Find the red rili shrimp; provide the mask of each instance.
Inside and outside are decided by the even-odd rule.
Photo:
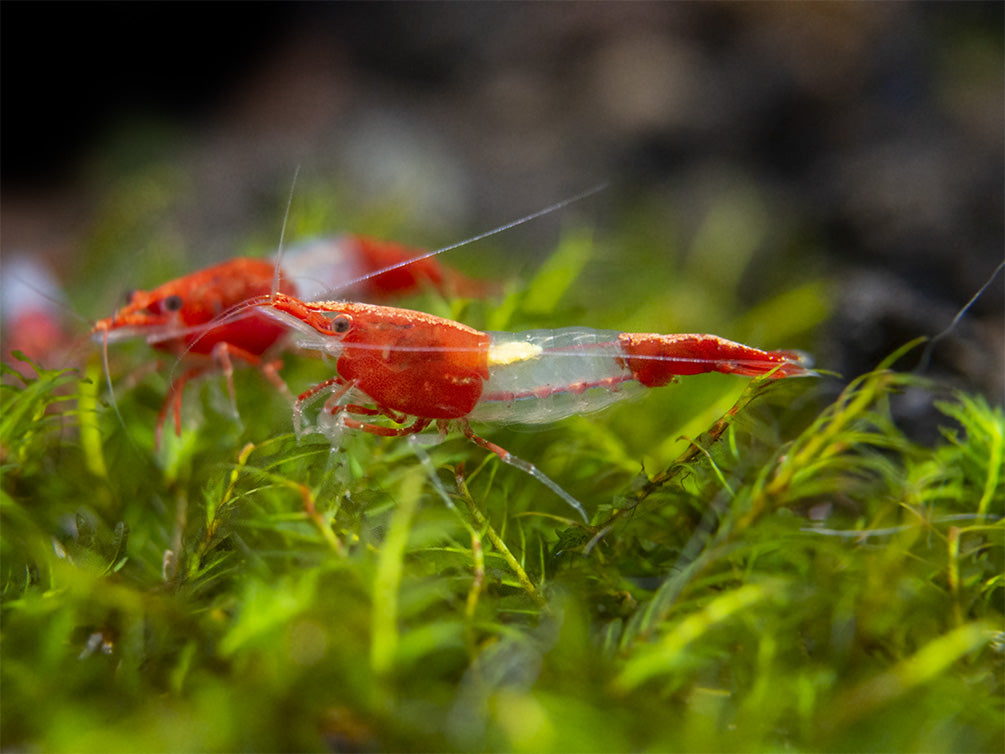
[[[285,254],[278,272],[274,263],[265,259],[237,258],[185,275],[149,291],[133,291],[124,307],[93,325],[92,336],[104,343],[143,337],[152,347],[196,363],[173,382],[157,421],[156,434],[158,446],[165,417],[173,407],[175,432],[180,435],[182,390],[187,381],[218,366],[224,371],[233,397],[232,364],[235,359],[257,367],[284,395],[289,393],[277,372],[282,362],[263,358],[285,333],[287,328],[250,308],[237,317],[220,322],[219,315],[254,297],[270,293],[277,279],[279,292],[306,298],[341,287],[357,296],[381,299],[416,292],[427,286],[452,294],[475,294],[489,290],[487,285],[468,279],[421,252],[398,244],[355,235],[315,240],[295,247]]]
[[[812,375],[800,354],[788,351],[764,351],[708,334],[638,334],[576,327],[515,333],[480,331],[462,324],[417,311],[376,305],[341,302],[306,303],[288,295],[278,294],[251,301],[261,311],[294,331],[296,344],[336,358],[336,376],[300,394],[294,409],[294,424],[300,433],[306,401],[329,391],[316,428],[335,443],[346,427],[384,436],[411,436],[434,424],[442,433],[453,427],[505,462],[526,471],[559,495],[586,519],[582,505],[532,465],[472,431],[469,420],[543,423],[605,408],[640,389],[664,386],[679,376],[711,372],[777,378]],[[373,423],[379,416],[400,426]]]

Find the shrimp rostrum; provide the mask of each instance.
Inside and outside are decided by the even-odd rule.
[[[328,393],[315,430],[325,433],[334,444],[346,427],[384,436],[411,436],[434,424],[442,433],[454,428],[502,460],[533,475],[586,517],[581,505],[535,467],[473,432],[469,421],[543,423],[602,409],[645,388],[662,387],[680,376],[711,372],[776,378],[812,375],[799,354],[788,351],[764,351],[708,334],[637,334],[577,327],[510,333],[481,331],[453,321],[413,310],[349,302],[305,302],[281,293],[252,300],[259,310],[289,327],[298,346],[326,354],[336,359],[336,375],[300,395],[293,414],[298,433],[302,428],[304,407],[315,397]]]

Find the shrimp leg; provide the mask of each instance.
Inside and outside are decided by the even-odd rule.
[[[239,359],[258,369],[291,404],[295,400],[278,372],[282,367],[282,360],[265,361],[259,356],[226,342],[220,342],[215,345],[211,352],[212,362],[199,365],[186,370],[181,376],[172,381],[162,407],[159,411],[155,427],[155,447],[161,447],[163,427],[169,411],[173,414],[173,421],[176,437],[181,435],[181,406],[184,387],[189,381],[211,371],[217,363],[225,377],[232,404],[236,413],[236,393],[233,380],[233,359]]]
[[[531,463],[514,455],[500,446],[474,433],[466,420],[457,420],[456,422],[465,436],[478,445],[496,454],[502,461],[523,471],[554,492],[579,513],[585,523],[589,524],[589,519],[581,503]]]

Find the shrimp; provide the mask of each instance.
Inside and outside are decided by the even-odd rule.
[[[105,344],[135,337],[143,337],[154,348],[197,363],[172,382],[158,417],[155,434],[158,447],[167,413],[173,409],[175,433],[181,435],[181,394],[187,381],[219,366],[225,374],[230,394],[234,397],[232,370],[235,359],[258,368],[282,394],[289,396],[288,389],[278,375],[282,362],[264,358],[286,333],[286,327],[250,309],[240,316],[219,324],[219,315],[254,297],[273,292],[274,280],[279,279],[278,292],[308,298],[340,286],[358,295],[379,298],[416,292],[425,286],[451,293],[481,294],[490,288],[439,264],[423,252],[394,243],[364,237],[346,236],[311,241],[290,250],[283,258],[280,270],[266,259],[236,258],[180,277],[149,291],[130,292],[125,306],[93,326],[92,336]]]
[[[535,467],[472,431],[470,421],[542,423],[600,410],[643,389],[665,386],[680,376],[711,372],[777,378],[812,375],[802,355],[791,351],[764,351],[708,334],[641,334],[576,327],[515,333],[484,332],[450,320],[407,309],[347,302],[303,302],[289,295],[279,294],[250,301],[257,309],[293,330],[296,345],[336,358],[336,375],[299,395],[294,410],[294,425],[300,434],[305,403],[329,391],[316,428],[335,443],[345,428],[386,436],[412,436],[434,424],[444,434],[452,427],[505,462],[524,470],[554,491],[587,520],[583,506]],[[355,417],[370,417],[391,421],[395,426]]]
[[[50,368],[68,366],[74,361],[75,338],[65,316],[69,307],[53,272],[35,258],[26,254],[16,253],[4,259],[0,271],[0,357],[6,361],[13,351],[20,351],[30,358]],[[23,362],[9,363],[22,376],[29,376],[33,371]]]

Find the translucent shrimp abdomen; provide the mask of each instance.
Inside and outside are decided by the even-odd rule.
[[[574,415],[602,410],[612,404],[638,394],[642,389],[624,363],[617,331],[574,327],[570,328],[525,331],[520,333],[492,332],[488,360],[489,378],[485,383],[481,398],[470,415],[471,420],[535,424],[555,421]]]

